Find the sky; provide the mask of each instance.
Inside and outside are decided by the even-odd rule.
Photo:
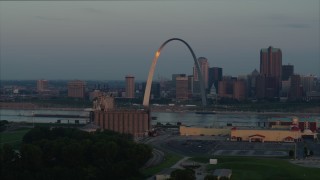
[[[152,60],[156,51],[165,40],[172,38],[180,38],[186,41],[193,49],[197,57],[207,57],[210,67],[222,67],[224,75],[236,76],[249,74],[256,68],[259,72],[260,62],[260,49],[270,46],[282,49],[282,63],[294,65],[295,73],[303,75],[311,74],[320,76],[320,7],[319,0],[222,0],[188,0],[164,1],[156,0],[132,1],[26,1],[21,2],[11,1],[0,1],[0,80],[24,80],[41,79],[56,80],[60,79],[101,80],[124,80],[125,76],[129,74],[135,76],[136,80],[146,80],[148,75]],[[170,78],[172,74],[179,73],[192,74],[193,58],[185,45],[177,41],[172,41],[165,46],[160,55],[153,80],[164,78]]]

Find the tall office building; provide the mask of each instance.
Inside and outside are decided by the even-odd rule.
[[[282,81],[286,81],[289,80],[290,76],[292,76],[294,73],[294,66],[289,64],[287,65],[282,65]]]
[[[290,80],[285,80],[287,81],[282,81],[282,85],[281,94],[280,96],[283,98],[288,98],[290,89]]]
[[[218,97],[219,96],[221,98],[233,98],[234,82],[237,80],[230,77],[225,76],[221,81],[219,81]]]
[[[316,91],[316,80],[317,80],[315,76],[311,75],[307,75],[309,76],[302,76],[300,77],[301,81],[301,84],[305,93],[309,92]]]
[[[292,100],[297,100],[302,98],[303,90],[303,88],[301,84],[301,80],[300,75],[292,75],[290,78],[290,88],[289,99]]]
[[[282,54],[281,49],[270,46],[266,49],[261,49],[260,54],[260,75],[264,76],[266,81],[266,86],[267,90],[265,96],[267,98],[279,97],[279,92],[281,87],[282,71]]]
[[[256,98],[256,80],[259,75],[259,73],[255,68],[249,76],[248,74],[248,92],[247,90],[248,94],[248,97]]]
[[[205,85],[206,90],[208,87],[208,81],[209,73],[208,75],[209,65],[208,60],[204,57],[199,57],[198,60],[200,70],[203,77],[202,77],[204,81]],[[198,73],[196,68],[195,67],[194,65],[193,71],[194,81],[199,81]]]
[[[177,77],[176,80],[176,99],[188,99],[188,77]]]
[[[234,81],[233,86],[233,98],[239,101],[245,100],[246,98],[246,84],[244,80],[236,80],[238,81]]]
[[[188,90],[189,98],[192,98],[194,89],[194,79],[193,75],[189,75],[188,78]]]
[[[72,81],[68,82],[68,97],[80,98],[84,98],[85,96],[85,89],[86,83],[84,81],[76,80],[74,81]]]
[[[255,95],[257,96],[254,96],[258,99],[262,99],[265,98],[266,83],[265,82],[266,77],[261,75],[257,75],[259,76],[256,76],[255,81],[255,87],[256,91],[255,89],[256,94]]]
[[[37,91],[39,92],[43,92],[41,91],[47,90],[48,86],[48,81],[46,80],[37,80]]]
[[[175,90],[176,82],[176,78],[179,77],[186,77],[186,74],[172,74],[172,86]]]
[[[276,77],[280,79],[282,70],[282,54],[281,49],[277,48],[274,48],[271,46],[266,49],[261,49],[260,54],[260,74],[265,76],[268,77]]]
[[[161,97],[161,87],[160,82],[152,82],[150,94],[150,99],[157,99]],[[141,85],[142,89],[141,87],[141,91],[144,93],[145,92],[146,82],[143,82]]]
[[[170,92],[172,98],[176,97],[176,78],[179,77],[186,77],[186,74],[172,74],[172,78]]]
[[[222,68],[218,67],[211,67],[213,68],[209,68],[208,77],[208,88],[210,89],[212,87],[213,83],[217,91],[218,89],[218,84],[220,80],[221,82],[222,78]]]
[[[125,77],[126,83],[126,92],[125,94],[126,98],[134,98],[135,96],[135,87],[134,76],[130,75],[128,75]]]
[[[159,99],[161,94],[161,91],[160,82],[152,82],[151,89],[151,96],[156,99]]]

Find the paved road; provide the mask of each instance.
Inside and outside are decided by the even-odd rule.
[[[164,158],[164,154],[163,152],[159,150],[154,148],[152,154],[153,154],[152,158],[149,159],[146,163],[143,168],[146,168],[154,166],[161,163],[162,162]]]

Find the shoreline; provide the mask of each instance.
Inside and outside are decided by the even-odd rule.
[[[229,114],[238,115],[242,114],[251,115],[275,115],[280,116],[278,115],[289,116],[320,116],[320,111],[319,113],[309,112],[281,112],[267,111],[263,112],[247,111],[212,111],[214,115],[215,114]],[[17,107],[0,107],[0,109],[11,110],[49,110],[68,111],[86,111],[84,110],[88,108],[82,108],[64,107],[65,108],[59,107],[23,107],[25,108]],[[194,110],[173,110],[167,111],[169,110],[163,110],[151,109],[151,112],[158,113],[194,113],[198,112]],[[209,114],[207,115],[211,115],[213,114]]]
[[[50,110],[71,111],[86,111],[84,110],[89,108],[87,107],[80,108],[78,107],[42,107],[32,103],[8,103],[0,102],[0,109],[15,110]],[[232,114],[237,115],[237,114],[258,115],[270,115],[297,116],[320,116],[320,106],[319,108],[319,112],[285,112],[281,111],[277,112],[273,111],[265,111],[261,112],[253,111],[213,111],[207,110],[208,112],[212,112],[215,114]],[[200,110],[192,109],[185,109],[168,107],[164,107],[158,108],[151,107],[150,110],[151,112],[160,113],[194,113],[198,111]]]
[[[1,109],[8,110],[51,110],[66,111],[83,111],[87,108],[73,108],[67,107],[69,108],[64,108],[56,107],[58,108],[50,107],[52,108],[48,107],[27,107],[21,108],[15,107],[17,108],[7,107],[0,107],[0,111]]]
[[[232,114],[236,115],[239,114],[256,115],[284,115],[297,116],[301,116],[303,115],[308,116],[312,115],[313,116],[320,116],[320,111],[319,113],[309,112],[281,112],[267,111],[263,112],[247,111],[208,111],[210,112],[214,112],[214,114]],[[164,110],[151,110],[151,112],[162,113],[162,112],[171,113],[194,113],[198,111],[194,110],[172,110],[168,111]],[[208,115],[210,115],[209,113]]]

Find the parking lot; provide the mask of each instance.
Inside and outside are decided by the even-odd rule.
[[[225,156],[252,156],[271,157],[288,156],[290,150],[296,150],[297,154],[296,158],[300,159],[304,157],[304,147],[307,146],[309,150],[312,150],[314,155],[315,156],[319,157],[320,147],[320,143],[310,142],[306,141],[297,143],[271,142],[248,142],[240,141],[242,142],[229,141],[227,136],[219,135],[221,136],[180,136],[178,129],[163,129],[162,131],[158,131],[158,135],[155,137],[150,137],[142,140],[142,142],[155,145],[157,147],[163,150],[169,150],[167,151],[175,152],[181,155],[188,156],[214,155]]]
[[[267,142],[263,143],[255,142],[234,142],[222,140],[214,140],[211,136],[211,140],[206,137],[199,136],[197,137],[188,138],[184,137],[177,137],[168,139],[162,146],[176,152],[191,156],[194,155],[210,155],[233,156],[265,156],[269,157],[284,156],[288,156],[289,151],[295,148],[295,143],[276,143],[272,142],[272,143]]]
[[[287,156],[288,154],[288,152],[282,151],[272,151],[254,150],[216,150],[213,154],[213,155],[226,156],[270,156],[274,157],[279,156]]]

